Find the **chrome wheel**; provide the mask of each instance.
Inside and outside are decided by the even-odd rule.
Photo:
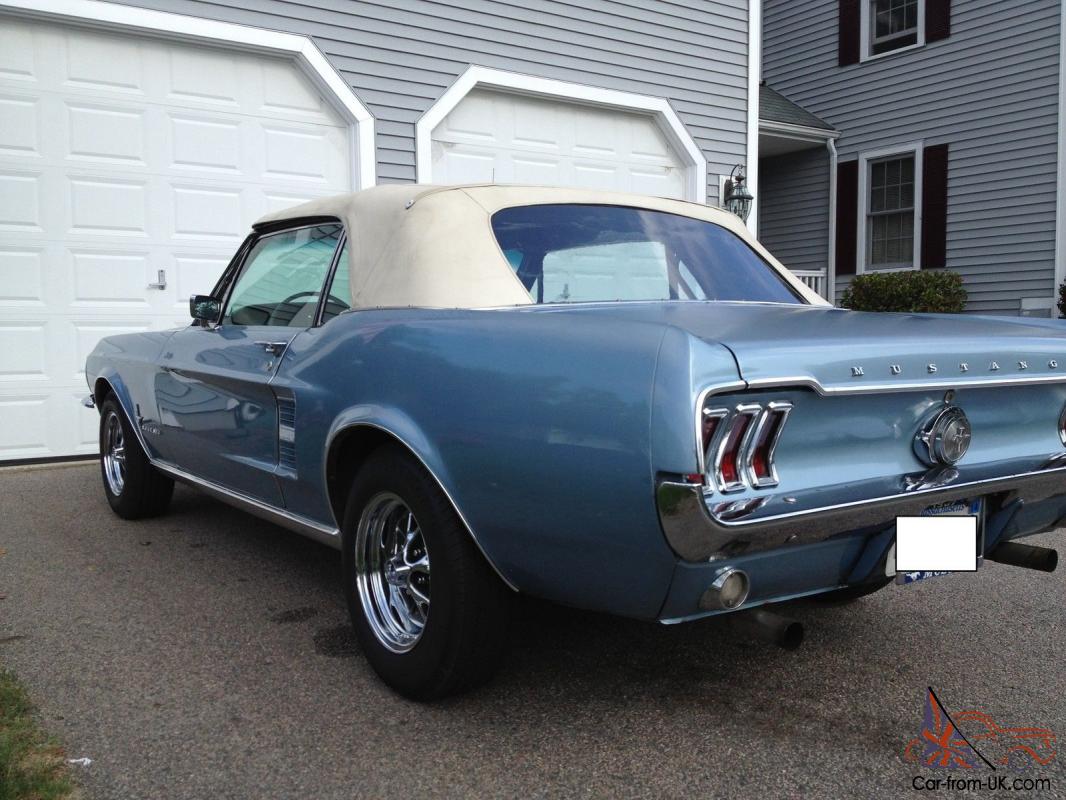
[[[123,430],[121,420],[115,411],[110,411],[104,421],[104,432],[102,453],[104,472],[111,493],[117,497],[121,495],[125,484],[126,464],[126,453]]]
[[[392,652],[403,653],[413,648],[420,639],[428,618],[430,602],[430,559],[424,538],[415,516],[402,499],[395,494],[383,492],[373,496],[364,508],[356,531],[354,561],[357,589],[366,618],[377,639]]]

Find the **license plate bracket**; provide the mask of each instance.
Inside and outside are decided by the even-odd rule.
[[[922,511],[918,518],[941,517],[969,517],[975,520],[976,534],[972,545],[976,550],[973,567],[968,569],[912,570],[896,571],[896,557],[899,545],[899,521],[897,521],[897,538],[893,543],[886,566],[891,568],[896,583],[902,585],[911,584],[961,571],[972,572],[979,568],[983,561],[985,508],[984,498],[976,498],[952,501],[932,505]],[[949,528],[958,528],[958,526],[945,526]],[[937,526],[929,526],[935,531]]]

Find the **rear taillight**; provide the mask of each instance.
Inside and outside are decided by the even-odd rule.
[[[719,489],[724,492],[738,491],[744,488],[743,455],[746,451],[756,427],[756,422],[763,408],[755,404],[739,405],[725,424],[725,432],[721,438],[713,464],[713,470]]]
[[[724,493],[740,491],[746,487],[761,488],[776,486],[779,480],[774,460],[777,445],[792,407],[792,403],[775,401],[764,405],[755,403],[738,405],[732,409],[705,407],[700,416],[700,442],[707,485]]]
[[[751,484],[757,488],[775,487],[779,482],[774,460],[774,455],[778,441],[788,416],[792,409],[792,404],[787,402],[770,402],[761,416],[746,458],[746,466]]]

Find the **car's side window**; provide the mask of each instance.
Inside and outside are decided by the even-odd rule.
[[[349,243],[346,239],[341,250],[330,286],[327,291],[320,322],[324,324],[341,313],[351,308],[350,272],[348,258]]]
[[[251,247],[231,294],[222,321],[223,325],[253,325],[307,327],[313,324],[321,292],[343,229],[339,223],[331,223],[278,232],[261,237]]]

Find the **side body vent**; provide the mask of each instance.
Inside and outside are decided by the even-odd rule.
[[[278,457],[280,465],[295,470],[296,466],[295,435],[295,401],[291,398],[278,398]]]

